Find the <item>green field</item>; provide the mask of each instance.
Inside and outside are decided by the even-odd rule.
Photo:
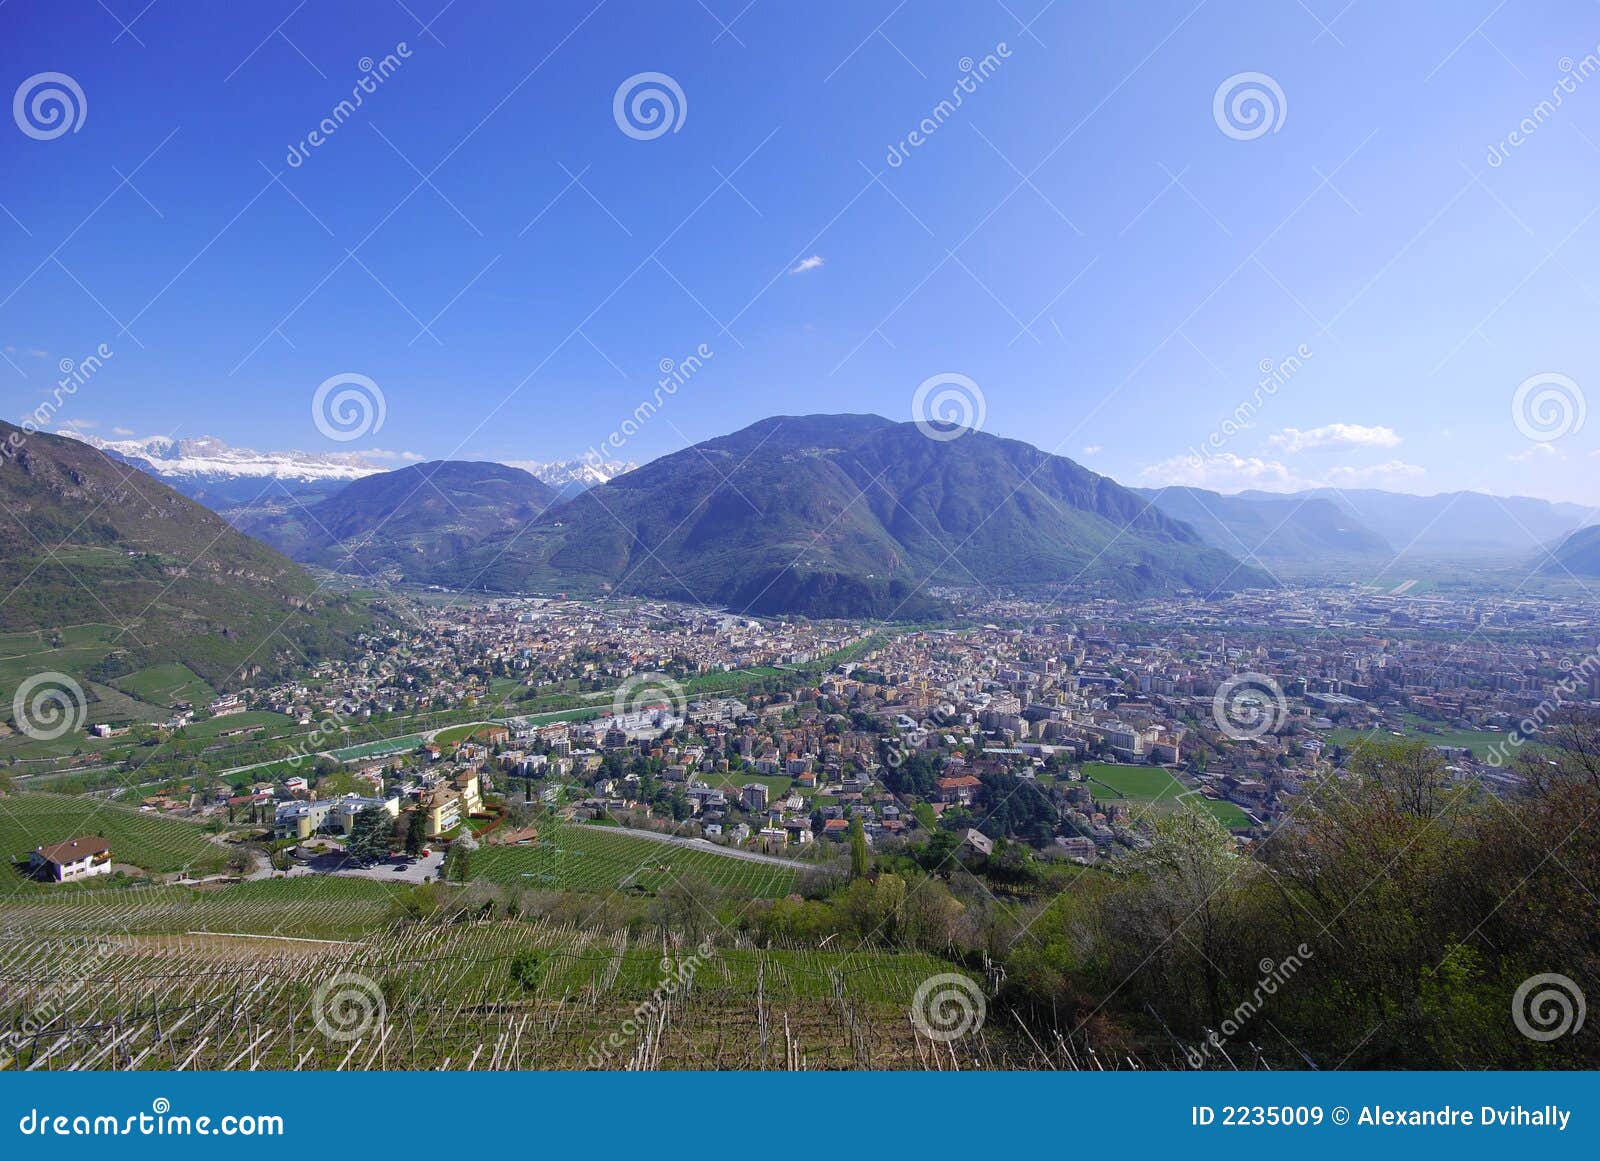
[[[769,802],[781,795],[787,795],[794,785],[792,777],[785,775],[760,775],[738,772],[715,773],[715,772],[696,772],[697,776],[705,780],[709,786],[723,788],[737,792],[745,783],[756,783],[766,786],[769,792]]]
[[[1480,759],[1492,743],[1504,741],[1508,735],[1503,732],[1463,730],[1424,721],[1412,715],[1403,715],[1405,721],[1404,736],[1409,739],[1421,739],[1433,746],[1471,749]],[[1348,749],[1365,741],[1382,742],[1398,740],[1389,729],[1357,730],[1340,728],[1328,731],[1323,735],[1324,741],[1331,745],[1339,745]]]
[[[538,841],[530,846],[485,846],[471,855],[472,877],[495,881],[514,888],[611,892],[618,889],[654,891],[683,876],[693,876],[716,885],[763,897],[779,897],[794,890],[796,871],[724,855],[666,844],[628,834],[625,830],[542,824]]]
[[[1227,828],[1247,827],[1250,821],[1244,811],[1232,802],[1208,800],[1195,791],[1184,786],[1170,771],[1157,767],[1117,765],[1091,762],[1083,765],[1083,775],[1094,784],[1095,797],[1102,799],[1113,798],[1148,805],[1152,812],[1168,812],[1182,800],[1205,809]]]
[[[334,758],[342,762],[348,762],[360,759],[409,752],[422,744],[424,738],[419,733],[402,737],[365,743],[330,751]]]
[[[26,793],[0,798],[0,853],[7,859],[4,873],[18,878],[12,860],[24,859],[34,848],[83,835],[99,835],[110,841],[113,863],[134,865],[148,871],[167,872],[188,868],[197,874],[220,871],[226,867],[229,852],[213,842],[194,824],[92,799],[42,793]]]
[[[491,722],[478,722],[449,727],[438,732],[433,739],[440,746],[452,745],[469,738],[479,730],[491,727],[495,724]]]
[[[214,697],[214,691],[206,682],[181,663],[173,662],[149,667],[115,679],[113,683],[120,690],[153,705],[169,707],[181,701],[202,705]]]
[[[194,723],[184,728],[184,736],[191,739],[215,739],[226,731],[256,726],[266,727],[262,732],[251,736],[251,741],[298,732],[299,728],[291,717],[270,711],[260,710],[229,714]]]

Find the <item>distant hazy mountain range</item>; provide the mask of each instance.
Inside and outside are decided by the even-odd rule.
[[[1459,492],[1419,496],[1368,489],[1341,490],[1324,488],[1298,493],[1289,498],[1322,498],[1336,504],[1350,517],[1385,539],[1397,553],[1449,557],[1527,553],[1562,537],[1600,516],[1600,511],[1575,504],[1553,502],[1526,497],[1497,497],[1475,492]],[[1261,492],[1243,492],[1238,498],[1248,500],[1283,500],[1283,495]]]
[[[0,505],[12,517],[0,522],[0,588],[11,595],[0,604],[0,632],[106,625],[113,651],[94,663],[100,680],[156,663],[181,660],[214,685],[245,680],[260,672],[302,664],[305,657],[340,650],[350,631],[372,625],[369,612],[340,595],[321,592],[305,569],[271,548],[235,531],[215,513],[145,474],[115,462],[84,443],[42,433],[23,436],[14,426],[0,421],[0,442],[19,439],[19,449],[0,465]]]
[[[282,509],[290,498],[305,502],[325,498],[353,481],[392,470],[393,465],[359,453],[263,452],[232,446],[216,438],[173,439],[165,436],[109,440],[71,430],[58,433],[85,442],[116,459],[139,467],[188,496],[222,512],[234,509]],[[580,460],[550,461],[518,460],[511,464],[555,488],[567,498],[634,468],[632,462],[612,461],[594,464]]]
[[[1245,560],[1302,562],[1330,556],[1366,558],[1394,555],[1391,543],[1329,499],[1309,495],[1289,496],[1259,493],[1237,497],[1185,486],[1156,489],[1132,489],[1169,515],[1191,524],[1206,542]]]
[[[1286,494],[1256,491],[1227,495],[1195,488],[1133,489],[1170,515],[1191,523],[1207,542],[1250,561],[1309,563],[1332,557],[1348,560],[1410,556],[1442,558],[1517,557],[1558,540],[1600,513],[1582,506],[1523,497],[1497,497],[1471,491],[1421,496],[1366,489],[1342,490],[1325,488]]]

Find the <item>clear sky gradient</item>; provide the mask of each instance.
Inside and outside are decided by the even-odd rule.
[[[1127,483],[1286,488],[1321,482],[1428,492],[1465,488],[1600,503],[1600,416],[1531,439],[1512,412],[1519,383],[1562,374],[1570,403],[1600,390],[1600,96],[1600,7],[1590,1],[1386,3],[1375,0],[1063,2],[567,2],[10,0],[0,7],[0,88],[7,97],[40,72],[66,73],[85,94],[79,129],[45,141],[0,118],[0,402],[17,419],[50,395],[59,359],[114,352],[60,415],[97,433],[213,435],[243,446],[505,460],[571,458],[598,444],[653,393],[660,366],[706,347],[713,355],[616,454],[640,462],[775,413],[863,410],[908,420],[918,383],[945,372],[969,376],[983,396],[985,429],[1067,455]],[[357,441],[331,442],[312,421],[312,393],[339,373],[368,375],[384,392],[385,424]],[[625,78],[666,73],[685,95],[676,130],[642,141],[618,128],[612,99]],[[1266,73],[1284,94],[1272,131],[1244,141],[1218,127],[1213,95],[1231,75]],[[409,56],[296,165],[289,155],[358,86],[362,57],[378,61],[404,43]],[[1196,457],[1274,365],[1304,349],[1297,371]],[[954,109],[935,111],[989,54],[995,64]]]

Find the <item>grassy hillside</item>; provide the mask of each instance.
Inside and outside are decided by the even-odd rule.
[[[722,854],[668,844],[630,834],[623,830],[558,824],[541,826],[538,842],[528,846],[486,846],[471,855],[472,876],[520,889],[617,891],[635,889],[649,892],[689,875],[719,886],[763,897],[779,897],[793,890],[797,871]]]
[[[310,575],[279,553],[234,531],[216,515],[134,468],[116,463],[82,442],[38,433],[24,436],[9,424],[0,423],[0,441],[17,434],[21,445],[0,463],[0,593],[0,631],[6,644],[0,700],[8,704],[17,679],[49,669],[114,685],[122,678],[124,693],[144,701],[180,700],[209,688],[243,684],[262,672],[273,673],[345,647],[350,634],[372,623],[371,608],[350,596],[319,593]]]

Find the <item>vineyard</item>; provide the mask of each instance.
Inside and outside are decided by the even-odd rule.
[[[345,938],[370,934],[387,924],[398,887],[362,879],[328,876],[312,878],[272,879],[241,883],[211,891],[178,886],[147,886],[97,890],[45,890],[11,896],[0,907],[0,938],[32,932],[44,937],[90,938],[112,932],[127,935],[257,933],[274,937]]]
[[[54,905],[32,903],[0,912],[0,1066],[17,1069],[834,1069],[1024,1067],[1049,1062],[982,1023],[984,985],[932,955],[886,951],[761,950],[748,946],[688,946],[650,927],[648,935],[590,933],[566,922],[477,919],[388,926],[351,940],[244,933],[245,910],[205,913],[205,902],[185,904],[171,889],[151,889],[137,904],[100,912],[87,899]],[[363,908],[370,902],[353,894],[279,899],[270,922],[281,931],[314,931],[338,926],[329,909]],[[931,1037],[912,1020],[920,989],[930,980],[952,994],[964,1036]],[[268,891],[225,906],[249,909],[260,926],[276,903]],[[231,934],[185,925],[222,924]]]
[[[96,799],[41,793],[30,793],[0,798],[0,849],[8,868],[4,873],[17,882],[14,860],[24,860],[34,848],[85,834],[102,836],[110,842],[114,864],[130,864],[149,871],[168,872],[187,868],[197,874],[219,871],[227,864],[228,853],[196,825]]]
[[[687,876],[759,897],[778,897],[793,891],[798,870],[709,851],[671,845],[633,835],[618,829],[551,824],[541,827],[538,843],[527,846],[487,846],[472,855],[472,875],[513,888],[650,892],[668,882]]]

